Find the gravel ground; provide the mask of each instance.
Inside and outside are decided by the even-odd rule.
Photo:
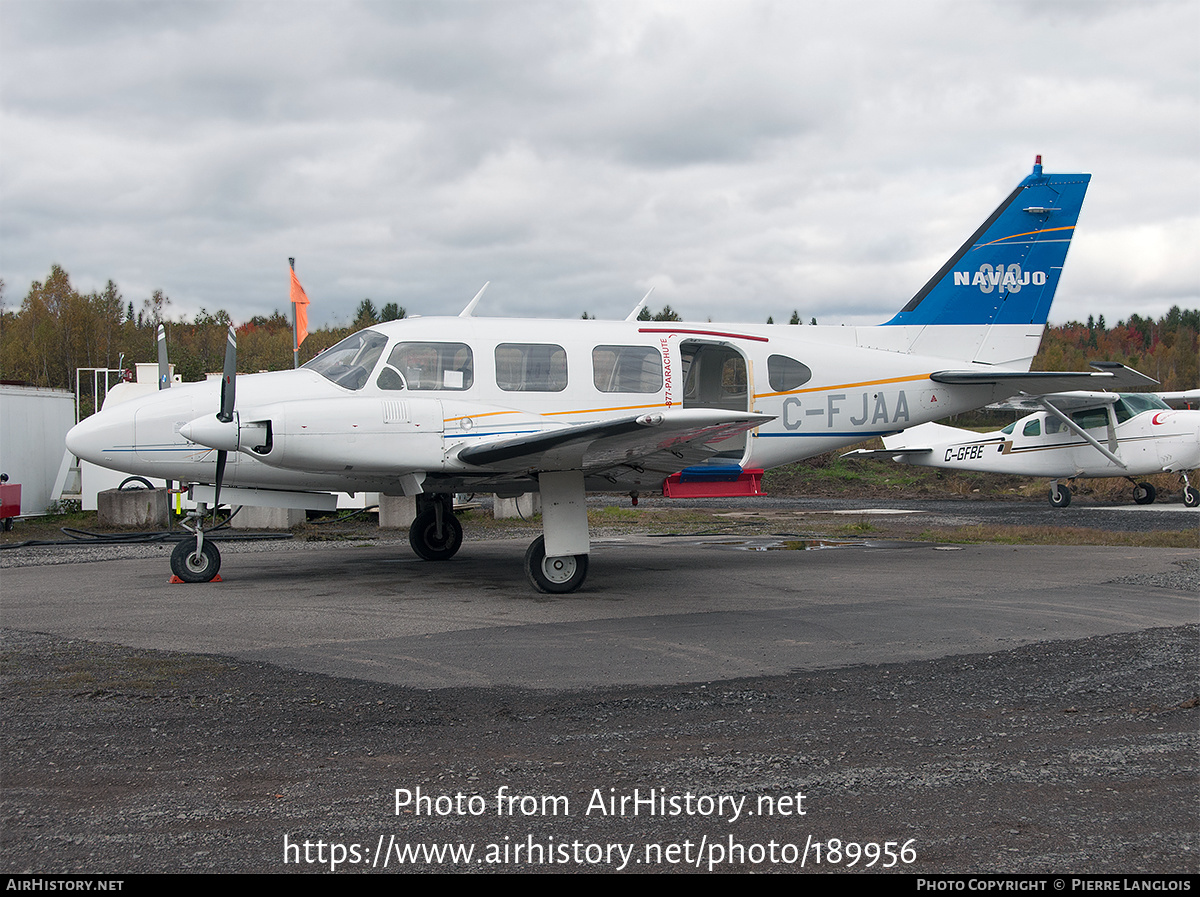
[[[8,631],[3,633],[5,720],[3,739],[2,862],[9,871],[118,874],[155,871],[314,871],[331,866],[333,844],[360,844],[369,863],[379,842],[474,845],[477,860],[490,845],[634,845],[628,869],[671,872],[680,866],[646,853],[646,845],[676,843],[684,855],[707,839],[704,869],[716,844],[750,850],[741,861],[716,863],[717,870],[794,871],[787,845],[841,842],[909,845],[914,861],[896,868],[927,872],[1198,872],[1197,626],[1031,646],[1008,652],[676,687],[602,689],[551,694],[477,689],[419,691],[200,656],[143,651]],[[586,811],[597,790],[601,797],[661,793],[749,799],[803,795],[804,816],[608,816]],[[397,788],[440,798],[479,795],[488,807],[483,816],[395,813]],[[580,862],[415,862],[404,868],[580,871],[618,868],[581,848]],[[504,785],[510,794],[566,797],[568,814],[496,817],[495,796]],[[285,865],[284,841],[310,844],[308,865],[299,847]],[[774,841],[777,862],[752,861]]]

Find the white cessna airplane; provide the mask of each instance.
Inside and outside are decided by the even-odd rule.
[[[927,422],[896,435],[883,437],[885,449],[850,452],[845,457],[887,456],[899,462],[920,466],[1035,476],[1052,478],[1048,498],[1053,507],[1068,507],[1072,490],[1059,479],[1125,477],[1134,485],[1134,502],[1150,505],[1157,495],[1152,483],[1135,481],[1134,477],[1165,472],[1179,473],[1184,486],[1184,504],[1188,507],[1200,507],[1200,491],[1191,486],[1186,472],[1200,468],[1200,410],[1173,410],[1167,401],[1174,400],[1196,404],[1200,390],[1177,393],[1141,393],[1073,392],[1015,398],[996,406],[1001,409],[1038,410],[997,431],[982,433]],[[1148,385],[1156,382],[1122,367],[1123,380],[1139,378]]]
[[[189,484],[200,505],[172,559],[173,572],[186,581],[207,581],[215,576],[221,558],[203,526],[206,507],[226,498],[233,504],[320,508],[326,493],[368,491],[416,496],[418,515],[410,530],[410,545],[425,560],[448,559],[461,547],[462,531],[452,512],[453,492],[542,493],[543,533],[526,551],[525,568],[533,586],[546,592],[572,592],[584,582],[589,561],[586,491],[658,492],[667,477],[734,479],[995,401],[1015,393],[1117,385],[1113,373],[1027,373],[1040,341],[1090,176],[1043,174],[1040,158],[1028,175],[916,295],[886,324],[873,327],[835,327],[599,321],[486,319],[471,316],[478,295],[458,317],[408,319],[380,324],[350,336],[297,370],[236,376],[236,346],[231,328],[222,382],[188,384],[107,408],[76,426],[66,439],[72,453],[102,466]]]

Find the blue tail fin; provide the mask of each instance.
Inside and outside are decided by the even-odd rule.
[[[1090,178],[1089,174],[1043,175],[1040,155],[1031,173],[895,317],[886,325],[1001,324],[1045,325]]]

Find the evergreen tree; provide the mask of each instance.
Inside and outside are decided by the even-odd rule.
[[[356,312],[353,325],[356,330],[360,330],[373,325],[379,322],[379,317],[376,309],[373,303],[369,298],[365,298],[359,305]]]

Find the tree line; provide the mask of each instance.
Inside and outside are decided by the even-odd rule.
[[[226,331],[232,319],[226,310],[201,310],[189,321],[186,316],[170,319],[170,299],[158,290],[138,306],[123,297],[111,279],[102,290],[82,294],[71,286],[68,274],[56,264],[45,281],[33,283],[17,311],[4,308],[4,283],[0,279],[0,380],[73,390],[77,367],[117,368],[157,359],[157,325],[166,323],[171,363],[185,382],[222,369]],[[1089,360],[1119,361],[1159,380],[1163,390],[1191,389],[1200,384],[1198,365],[1200,310],[1182,310],[1177,305],[1157,320],[1134,315],[1109,327],[1103,317],[1047,327],[1033,370],[1085,370]],[[276,311],[269,316],[256,316],[237,326],[239,371],[247,372],[292,368],[292,327],[290,316]],[[300,349],[301,364],[346,336],[372,324],[405,317],[406,310],[395,303],[386,303],[379,310],[370,299],[363,299],[350,326],[312,329]],[[640,320],[683,321],[669,305],[656,314],[643,307]],[[790,324],[801,324],[799,313],[793,312]]]
[[[157,290],[136,308],[133,301],[126,301],[111,279],[103,290],[84,293],[72,287],[68,274],[56,264],[45,281],[34,281],[17,311],[4,307],[4,283],[0,280],[0,380],[53,388],[74,389],[76,368],[132,368],[135,363],[157,360],[157,324],[166,323],[170,362],[185,382],[203,379],[205,374],[222,370],[227,330],[232,318],[224,308],[211,313],[203,308],[190,320],[185,316],[171,320],[169,297]],[[270,315],[255,316],[236,326],[239,371],[248,372],[285,369],[293,366],[291,317],[277,310]],[[405,310],[395,303],[386,303],[379,312],[369,298],[358,306],[353,323],[347,327],[324,327],[310,331],[299,350],[301,364],[351,333],[378,322],[405,317]]]

